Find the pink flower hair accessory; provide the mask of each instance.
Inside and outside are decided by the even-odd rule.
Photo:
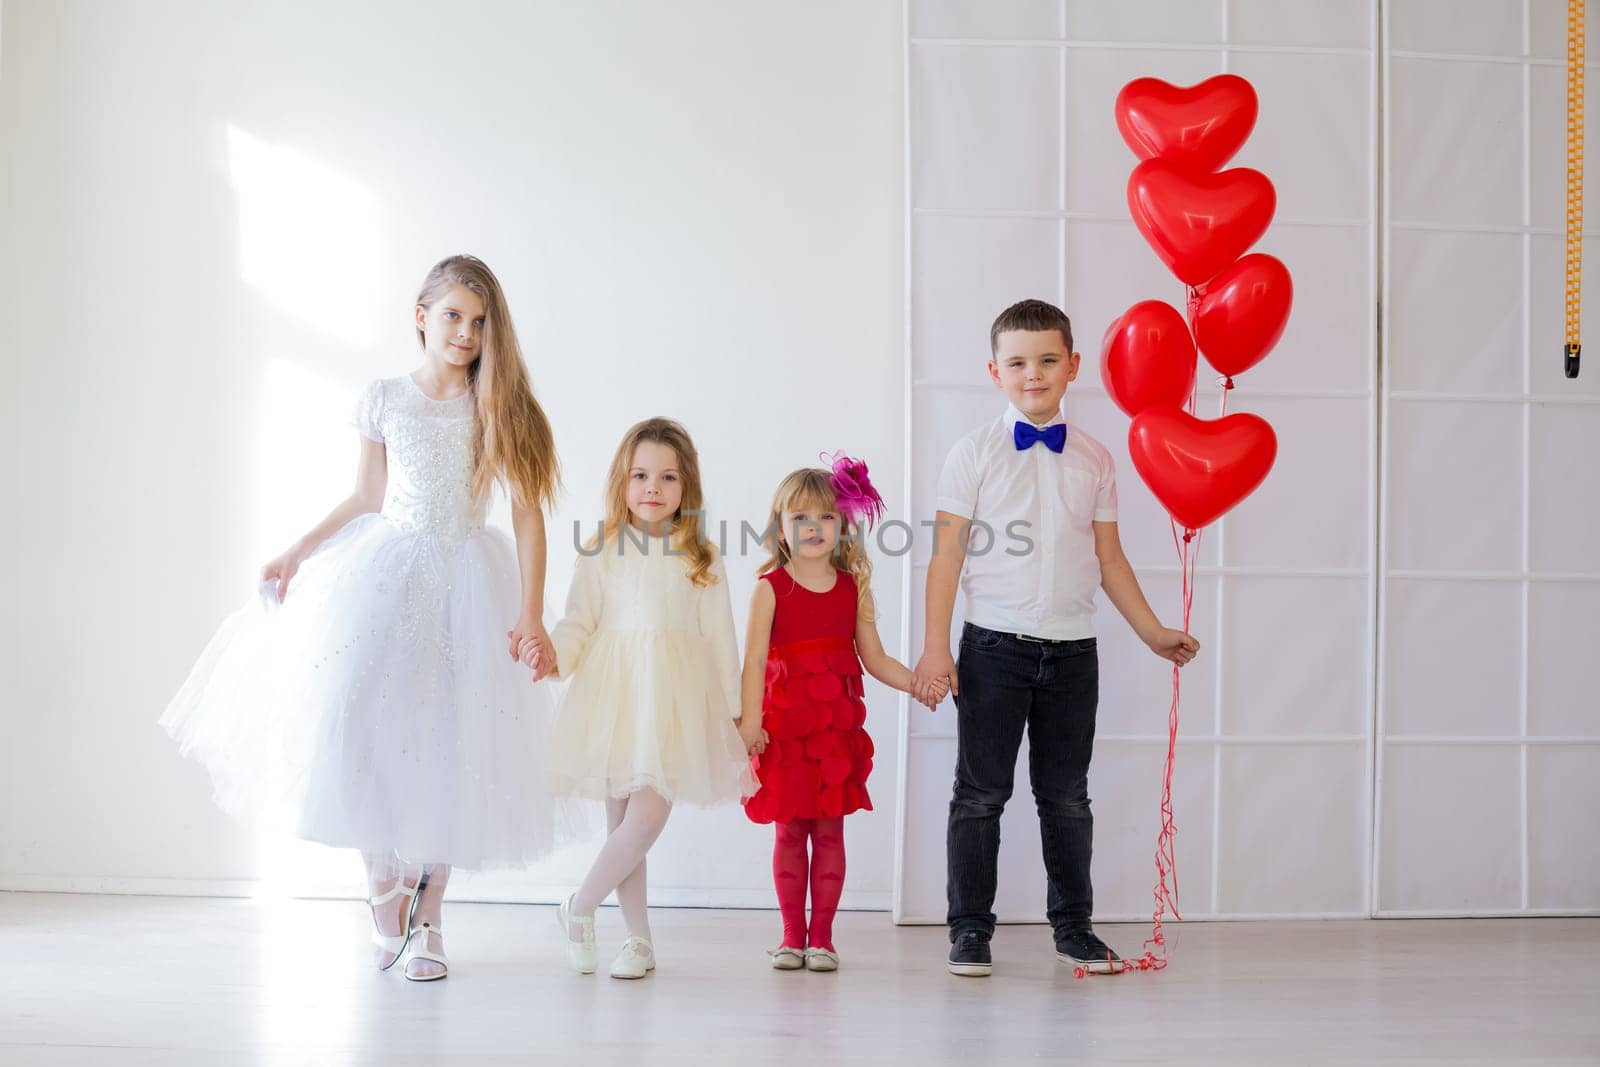
[[[836,495],[839,511],[851,521],[869,528],[883,515],[885,508],[884,500],[871,484],[867,466],[864,461],[850,457],[841,452],[820,454],[822,461],[831,467],[830,483]]]

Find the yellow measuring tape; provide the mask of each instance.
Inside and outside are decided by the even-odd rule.
[[[1585,0],[1568,0],[1567,66],[1566,215],[1564,372],[1567,378],[1576,378],[1579,372],[1583,195],[1583,159],[1585,70]]]

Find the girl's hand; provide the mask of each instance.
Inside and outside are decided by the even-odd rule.
[[[286,595],[290,580],[296,574],[303,559],[295,549],[292,548],[262,566],[261,583],[275,582],[275,592],[279,601],[283,600]]]
[[[553,644],[541,620],[536,616],[524,612],[512,629],[507,631],[509,646],[508,651],[511,658],[519,660],[535,668],[535,681],[542,679],[554,666],[554,653]],[[541,673],[532,659],[525,655],[524,646],[531,638],[546,649],[545,670]]]
[[[517,648],[517,659],[533,671],[532,682],[538,682],[556,671],[557,665],[553,643],[548,636],[534,633],[525,636]]]
[[[917,699],[931,711],[936,711],[938,706],[949,692],[951,683],[947,677],[940,676],[932,680],[926,693]]]
[[[953,687],[958,694],[959,686],[951,684],[957,673],[957,665],[948,648],[927,647],[913,671],[914,681],[911,693],[921,702],[926,703],[931,699],[938,686],[943,685],[946,695]],[[937,698],[942,701],[944,693]]]
[[[519,658],[519,650],[524,639],[531,635],[541,635],[548,639],[548,635],[545,631],[542,622],[537,616],[524,612],[519,618],[512,629],[507,631],[507,636],[509,640],[509,655],[514,659]]]
[[[760,755],[765,749],[770,739],[766,731],[755,724],[755,719],[741,718],[737,723],[740,736],[748,755]]]
[[[1157,655],[1172,662],[1181,667],[1192,661],[1198,653],[1201,645],[1194,637],[1180,630],[1162,628],[1145,640],[1149,648]]]

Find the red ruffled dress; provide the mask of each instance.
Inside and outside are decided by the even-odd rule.
[[[763,823],[834,817],[872,808],[865,784],[872,768],[873,744],[863,727],[866,715],[862,684],[863,668],[856,652],[857,588],[854,576],[839,570],[833,587],[825,594],[807,590],[781,568],[761,576],[772,585],[776,600],[767,665],[762,721],[770,740],[766,750],[751,761],[761,783],[758,792],[744,801],[746,813],[754,822]]]

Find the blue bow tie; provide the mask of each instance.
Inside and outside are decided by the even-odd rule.
[[[1063,452],[1067,435],[1067,429],[1065,423],[1056,423],[1041,430],[1024,420],[1019,420],[1014,423],[1014,441],[1016,449],[1020,451],[1026,450],[1036,443],[1042,441],[1049,450],[1058,454]]]

